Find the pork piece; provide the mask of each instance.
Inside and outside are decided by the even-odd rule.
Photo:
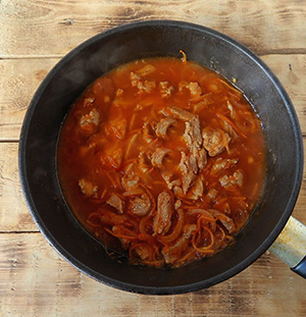
[[[79,180],[78,184],[80,188],[82,193],[86,196],[88,197],[92,197],[96,196],[98,190],[98,186],[93,185],[92,182],[89,181],[83,178]]]
[[[145,173],[151,168],[151,163],[147,156],[144,152],[140,152],[138,157],[139,167],[142,172]]]
[[[185,122],[185,130],[183,136],[184,140],[189,148],[196,147],[196,148],[200,148],[202,144],[202,138],[200,126],[200,121],[198,116],[193,116],[191,119]]]
[[[145,141],[145,142],[149,144],[149,143],[153,142],[156,136],[154,131],[151,125],[147,122],[145,122],[143,126],[143,138]]]
[[[233,220],[221,212],[217,210],[211,209],[210,209],[207,211],[217,219],[215,220],[219,220],[227,230],[230,234],[231,233],[235,232],[236,228],[234,223]]]
[[[139,69],[135,72],[136,74],[142,77],[144,77],[151,74],[155,72],[156,69],[153,65],[149,64],[148,64],[143,67]]]
[[[171,116],[175,118],[176,119],[187,121],[191,120],[194,116],[193,114],[187,111],[177,107],[173,106],[169,106],[161,111],[161,113],[165,115],[167,117]]]
[[[162,192],[158,195],[157,202],[157,212],[154,218],[153,223],[153,230],[155,235],[158,234],[166,234],[168,231],[171,225],[171,219],[173,212],[173,205],[171,197],[169,193],[167,192]]]
[[[213,157],[221,153],[226,149],[228,150],[228,147],[231,140],[231,138],[227,133],[220,129],[214,129],[209,127],[205,127],[202,132],[203,140],[203,144],[204,148],[208,151],[209,156]]]
[[[140,196],[133,197],[130,201],[129,203],[129,207],[132,213],[138,216],[142,216],[140,217],[147,215],[151,208],[151,203],[149,198],[147,194],[143,192]]]
[[[175,204],[174,205],[175,210],[178,210],[182,205],[182,201],[180,200],[176,200]]]
[[[206,195],[209,199],[209,200],[213,200],[217,197],[218,191],[216,189],[212,188],[210,189],[209,190]]]
[[[168,81],[163,81],[159,83],[160,90],[161,96],[162,98],[166,98],[171,96],[172,92],[174,91],[174,87],[172,86],[171,85]]]
[[[135,167],[134,163],[132,163],[128,165],[124,172],[124,176],[122,177],[121,181],[123,188],[127,191],[129,191],[133,189],[138,186],[139,182],[139,176],[136,175],[134,171]]]
[[[172,127],[176,122],[176,120],[172,118],[168,117],[168,118],[161,119],[157,124],[155,130],[155,132],[158,137],[164,138],[167,136],[167,132],[171,125]]]
[[[141,260],[146,260],[150,258],[151,254],[150,250],[150,246],[142,244],[138,244],[136,248],[134,248],[135,253],[138,255]]]
[[[183,234],[177,241],[174,245],[164,247],[162,250],[162,253],[167,264],[174,264],[181,256],[184,252],[194,231],[196,230],[196,225],[194,224],[188,224],[184,226],[183,230]]]
[[[84,99],[83,102],[83,107],[87,107],[92,105],[94,103],[95,99],[96,98],[90,97],[88,97]]]
[[[143,80],[141,80],[141,77],[135,73],[131,71],[130,76],[131,84],[133,87],[137,87],[138,91],[141,93],[148,93],[152,92],[156,85],[155,81]]]
[[[211,169],[211,174],[214,175],[218,174],[221,171],[223,171],[230,168],[236,164],[238,163],[238,159],[228,159],[218,158],[214,163]]]
[[[116,193],[112,193],[108,200],[105,202],[109,205],[113,207],[121,214],[124,212],[124,200],[118,195]]]
[[[179,91],[183,91],[181,90],[185,89],[189,90],[191,95],[194,96],[200,95],[202,94],[202,90],[198,83],[199,82],[187,82],[183,81],[179,83]]]
[[[243,174],[241,170],[236,170],[232,175],[228,176],[229,175],[224,175],[223,177],[219,178],[219,182],[223,187],[228,188],[235,185],[241,187],[243,183]]]
[[[196,161],[191,156],[191,161],[189,156],[188,156],[183,152],[181,152],[181,159],[178,167],[182,174],[182,189],[184,194],[186,194],[191,186],[194,179],[195,179],[195,175],[198,171],[196,163]]]
[[[172,173],[167,171],[163,171],[161,174],[162,177],[166,183],[169,189],[170,189],[171,191],[174,186],[179,186],[181,185],[181,181],[179,179],[175,179],[171,180],[173,178],[173,174]]]
[[[163,160],[165,157],[170,151],[169,149],[163,148],[157,148],[155,152],[152,155],[151,162],[154,167],[156,167],[161,168],[162,166]]]
[[[202,177],[197,177],[191,189],[190,190],[190,195],[189,193],[188,198],[193,200],[197,200],[203,196],[204,188]]]
[[[99,112],[94,108],[87,114],[85,114],[81,117],[80,122],[80,126],[83,131],[93,133],[98,125],[99,124],[100,116]]]

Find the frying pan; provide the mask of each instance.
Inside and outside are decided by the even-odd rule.
[[[303,151],[301,134],[296,114],[287,94],[277,79],[264,63],[246,48],[228,37],[213,30],[197,25],[176,21],[148,21],[119,27],[100,34],[88,40],[67,54],[49,73],[39,87],[32,100],[24,120],[20,138],[19,161],[21,180],[30,211],[40,230],[52,246],[78,269],[97,280],[123,290],[148,294],[171,294],[188,292],[208,287],[229,278],[244,269],[265,252],[279,235],[292,213],[300,188],[303,169]],[[237,237],[236,243],[212,257],[172,270],[132,266],[124,262],[116,261],[106,253],[102,245],[84,229],[74,217],[62,194],[57,175],[57,143],[61,125],[73,102],[90,83],[106,72],[121,64],[141,58],[163,56],[177,56],[180,49],[185,51],[189,59],[216,71],[229,80],[237,78],[236,86],[243,91],[253,106],[261,121],[265,137],[267,168],[265,186],[262,198],[247,224]],[[284,233],[279,238],[271,250],[280,255],[295,270],[305,277],[305,227],[296,220],[292,218]]]

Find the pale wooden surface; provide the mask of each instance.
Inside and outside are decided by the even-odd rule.
[[[19,132],[23,117],[33,93],[45,75],[62,56],[82,41],[102,31],[123,23],[151,19],[177,19],[202,24],[220,31],[247,45],[263,58],[280,79],[288,92],[296,108],[304,135],[306,136],[306,25],[306,1],[264,0],[209,1],[175,0],[138,1],[130,0],[52,0],[0,0],[0,192],[0,316],[26,317],[47,316],[112,316],[116,317],[145,316],[179,317],[184,316],[204,317],[235,316],[306,316],[305,280],[295,275],[282,263],[268,252],[242,273],[227,281],[203,291],[182,295],[161,297],[132,294],[116,290],[100,284],[85,276],[59,257],[39,233],[30,216],[23,199],[18,178],[17,156]],[[306,184],[306,177],[293,215],[305,223]]]

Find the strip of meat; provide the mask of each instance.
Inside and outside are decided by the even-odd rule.
[[[200,148],[202,144],[202,138],[200,126],[200,121],[198,116],[193,116],[191,119],[185,122],[185,131],[183,137],[188,147],[191,148],[193,147]]]
[[[154,218],[153,223],[153,230],[155,235],[158,234],[166,234],[168,231],[170,227],[171,223],[171,217],[173,213],[173,205],[171,197],[169,193],[167,192],[162,192],[158,195],[157,202],[157,212]]]
[[[208,154],[212,157],[217,155],[221,153],[226,149],[228,150],[228,146],[231,140],[231,138],[227,133],[220,129],[213,129],[209,127],[205,127],[202,132],[204,149],[205,148],[208,152]]]
[[[88,197],[95,196],[98,190],[98,187],[92,184],[93,183],[89,181],[83,178],[79,180],[78,184],[80,188],[82,193],[86,196]]]
[[[213,215],[216,219],[220,221],[228,231],[230,233],[231,233],[235,232],[236,228],[236,227],[232,219],[227,216],[221,212],[217,210],[211,209],[209,209],[208,212]]]
[[[167,81],[163,81],[159,83],[161,96],[162,98],[166,98],[170,96],[174,90],[174,87]]]
[[[107,201],[106,201],[108,205],[109,205],[115,208],[118,212],[122,214],[124,211],[124,201],[121,197],[114,193],[113,192]]]
[[[162,110],[162,114],[163,114],[168,117],[171,116],[177,119],[183,120],[186,121],[191,120],[194,116],[194,114],[180,108],[174,106],[170,106]]]
[[[155,131],[156,135],[159,137],[164,138],[167,136],[167,132],[170,126],[174,125],[176,122],[176,120],[172,118],[168,117],[168,118],[161,119],[156,126]]]
[[[156,167],[161,168],[162,166],[163,160],[166,155],[167,154],[171,151],[170,150],[165,148],[157,148],[155,152],[152,155],[151,162],[154,167]]]
[[[220,185],[226,188],[237,185],[237,186],[241,187],[243,183],[243,174],[241,170],[236,170],[231,176],[225,175],[219,179]]]
[[[221,171],[223,171],[227,169],[232,167],[233,166],[238,163],[238,159],[229,159],[217,158],[217,159],[214,163],[211,169],[211,174],[213,175],[217,174]]]
[[[179,91],[182,91],[184,88],[190,91],[190,94],[193,96],[201,95],[202,91],[201,87],[199,86],[198,82],[189,82],[183,81],[179,83]]]
[[[197,177],[191,189],[190,190],[190,194],[189,192],[188,198],[193,200],[197,200],[203,196],[204,188],[202,177]]]
[[[144,193],[139,197],[135,197],[131,199],[129,206],[132,213],[138,216],[142,216],[140,217],[147,215],[151,208],[151,203],[149,198],[147,194],[145,193]]]

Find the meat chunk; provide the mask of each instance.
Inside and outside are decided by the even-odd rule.
[[[83,178],[78,181],[79,188],[80,186],[81,191],[84,195],[88,197],[92,197],[96,196],[98,190],[98,186],[93,185],[92,182],[89,181]]]
[[[200,148],[202,144],[202,138],[200,126],[200,121],[198,116],[193,116],[191,119],[185,122],[185,129],[183,137],[188,147],[191,148],[193,147]]]
[[[164,138],[167,136],[167,132],[171,125],[172,127],[176,122],[176,120],[172,118],[168,117],[170,118],[165,118],[160,120],[156,126],[155,131],[155,132],[158,137]]]
[[[221,171],[223,171],[227,169],[232,167],[233,166],[238,163],[238,159],[228,159],[218,158],[214,163],[211,169],[211,174],[214,175],[218,174]]]
[[[228,188],[235,185],[241,187],[243,183],[243,174],[241,170],[236,170],[231,176],[225,175],[219,179],[219,182],[223,187]]]
[[[166,98],[170,96],[174,90],[174,87],[170,85],[171,84],[167,81],[163,81],[159,83],[160,90],[161,96],[162,98]]]
[[[151,74],[155,72],[156,68],[152,65],[150,64],[149,64],[145,65],[145,66],[141,68],[136,71],[136,74],[142,77],[144,77]]]
[[[93,133],[96,129],[99,123],[100,117],[100,115],[98,111],[94,108],[87,114],[85,114],[81,117],[80,122],[80,126],[82,131],[90,133]]]
[[[174,207],[177,211],[182,205],[182,201],[180,200],[176,200],[175,205],[174,203]]]
[[[188,194],[187,193],[193,182],[196,176],[195,175],[192,171],[191,171],[186,174],[182,176],[182,189],[184,194]]]
[[[216,189],[212,188],[210,189],[209,190],[206,196],[207,196],[209,200],[213,200],[217,197],[218,191]]]
[[[184,226],[183,231],[183,235],[177,241],[174,245],[164,247],[162,250],[162,253],[164,257],[166,263],[170,264],[174,264],[182,255],[186,248],[193,233],[196,229],[196,225],[192,224],[189,224]]]
[[[187,111],[177,107],[173,106],[170,106],[161,111],[166,117],[171,116],[177,119],[187,121],[191,120],[194,116],[193,114]]]
[[[226,149],[228,150],[228,147],[231,140],[230,136],[227,133],[220,129],[213,129],[209,127],[203,129],[202,133],[203,139],[203,143],[204,147],[208,152],[208,154],[212,157],[213,157],[221,153]]]
[[[183,89],[185,89],[189,90],[190,94],[193,96],[197,96],[202,94],[202,90],[198,82],[187,82],[183,81],[179,83],[179,91],[183,91]]]
[[[203,196],[204,188],[202,177],[197,177],[191,189],[190,190],[190,194],[189,192],[188,198],[193,200],[197,200]]]
[[[158,167],[158,168],[162,167],[162,164],[165,157],[170,151],[169,149],[163,148],[157,148],[155,152],[153,154],[151,160],[151,162],[154,167]]]
[[[150,161],[147,156],[144,152],[140,152],[138,157],[139,165],[140,170],[144,173],[145,173],[151,168],[151,164]]]
[[[124,201],[120,196],[115,193],[112,193],[108,200],[106,201],[108,205],[109,205],[115,208],[118,212],[122,214],[124,211]]]
[[[151,203],[149,198],[147,194],[145,193],[140,194],[142,195],[132,198],[130,202],[129,207],[132,213],[138,216],[142,216],[140,217],[147,215],[151,208]]]
[[[181,152],[181,159],[178,167],[182,174],[182,189],[184,194],[186,194],[191,186],[197,172],[198,171],[196,163],[192,158],[190,161],[190,157],[186,156],[185,152]]]
[[[173,178],[173,174],[171,172],[165,171],[161,173],[162,178],[163,178],[167,185],[170,190],[172,190],[174,186],[179,186],[181,185],[181,181],[178,179],[171,179]]]
[[[135,73],[133,72],[130,73],[130,78],[132,87],[136,87],[140,93],[148,93],[152,92],[156,85],[155,81],[143,80],[141,80],[141,77]]]
[[[158,195],[157,202],[157,212],[154,218],[153,223],[153,228],[154,234],[166,234],[168,231],[171,225],[171,219],[173,212],[173,205],[171,197],[169,193],[167,192],[162,192]]]
[[[233,233],[236,229],[235,222],[234,224],[233,220],[221,212],[217,210],[212,209],[208,209],[209,213],[213,215],[216,219],[217,220],[219,220],[227,230],[229,233]]]

